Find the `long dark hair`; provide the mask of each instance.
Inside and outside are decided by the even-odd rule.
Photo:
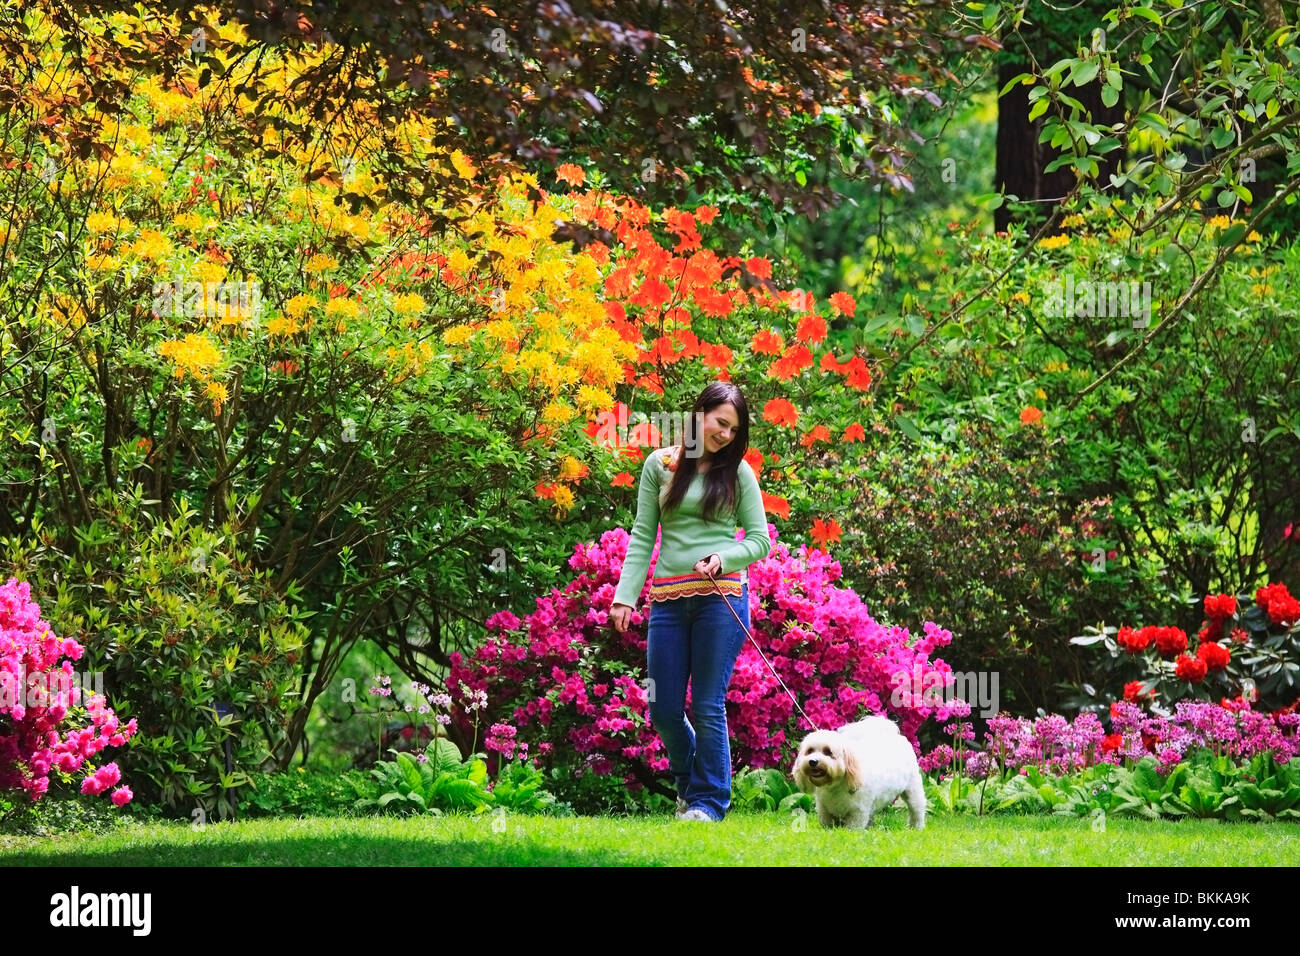
[[[738,419],[735,437],[722,451],[712,456],[710,468],[705,475],[705,489],[701,505],[702,518],[707,522],[713,521],[719,512],[734,514],[736,506],[738,468],[748,449],[749,435],[749,411],[744,396],[738,387],[728,382],[714,382],[706,387],[697,398],[686,426],[693,441],[702,441],[698,428],[704,416],[720,405],[728,402],[735,407]],[[685,441],[677,457],[677,467],[666,496],[661,505],[661,513],[679,506],[697,472],[698,459],[685,454]]]

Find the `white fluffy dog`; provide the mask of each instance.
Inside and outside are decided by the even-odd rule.
[[[910,827],[923,829],[926,805],[921,774],[912,746],[890,719],[879,716],[872,716],[834,731],[816,731],[803,740],[793,770],[795,782],[804,793],[815,793],[819,821],[826,827],[866,828],[877,811],[889,806],[901,795],[908,807]]]

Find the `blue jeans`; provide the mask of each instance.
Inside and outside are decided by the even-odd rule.
[[[650,703],[651,722],[665,744],[678,795],[689,807],[703,809],[713,820],[721,820],[729,810],[731,795],[731,757],[725,709],[725,696],[736,660],[747,638],[724,603],[722,594],[690,595],[652,604],[647,635],[647,673],[653,692]],[[740,595],[724,598],[748,628],[750,624],[748,583]],[[688,678],[691,686],[691,711],[694,723],[687,719],[685,703]]]

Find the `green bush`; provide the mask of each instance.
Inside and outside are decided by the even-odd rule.
[[[241,816],[259,817],[312,816],[352,816],[360,813],[356,800],[377,796],[377,785],[369,775],[359,770],[351,770],[340,773],[309,771],[299,766],[295,771],[250,774],[248,785],[239,791],[238,809]]]
[[[207,815],[228,813],[230,803],[220,796],[246,783],[248,771],[263,769],[273,746],[282,739],[297,702],[295,670],[308,634],[292,598],[274,590],[269,572],[254,571],[236,546],[228,523],[214,532],[203,529],[183,500],[170,520],[155,519],[140,487],[115,495],[105,490],[91,499],[93,521],[76,530],[76,541],[66,552],[34,522],[35,539],[0,541],[0,560],[6,571],[30,581],[34,592],[49,596],[41,608],[55,633],[76,636],[87,650],[78,667],[87,672],[103,672],[106,697],[123,722],[136,717],[140,730],[117,760],[139,803],[158,803],[184,818],[199,808]],[[218,720],[215,704],[228,704],[232,711]],[[227,742],[233,765],[229,773],[225,767]]]

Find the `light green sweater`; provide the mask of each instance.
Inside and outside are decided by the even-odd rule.
[[[664,454],[676,451],[676,445],[649,454],[643,465],[638,491],[637,511],[614,602],[635,607],[645,584],[657,531],[662,527],[662,540],[655,570],[655,577],[669,577],[694,573],[694,564],[711,554],[717,553],[722,560],[721,574],[742,571],[742,580],[747,582],[747,565],[768,555],[772,547],[758,482],[751,466],[743,460],[738,469],[736,513],[719,512],[714,521],[706,523],[700,515],[706,476],[697,473],[678,507],[661,517],[661,502],[674,475],[663,463]],[[743,541],[735,541],[736,514],[746,534]]]

